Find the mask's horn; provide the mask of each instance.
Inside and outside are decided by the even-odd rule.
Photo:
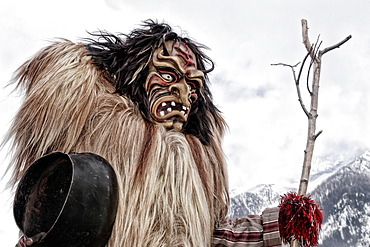
[[[165,39],[166,35],[165,33],[162,37],[162,41],[163,51],[164,56],[169,56],[169,53],[166,47],[165,41],[166,43]]]

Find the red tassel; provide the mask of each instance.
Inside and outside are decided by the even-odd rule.
[[[323,219],[322,212],[320,212],[324,210],[318,208],[318,205],[314,204],[314,200],[310,200],[310,196],[306,197],[297,195],[298,193],[288,194],[281,197],[279,216],[279,225],[280,237],[284,243],[288,243],[292,240],[295,239],[299,242],[302,247],[318,246],[318,235],[321,228],[322,220]]]

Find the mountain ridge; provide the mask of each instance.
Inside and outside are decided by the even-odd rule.
[[[370,246],[370,150],[366,150],[363,154],[356,157],[347,155],[340,155],[323,159],[317,159],[312,170],[312,177],[316,178],[310,183],[312,189],[307,193],[323,210],[323,220],[322,229],[320,233],[319,242],[319,247],[345,246],[361,247]],[[242,193],[237,194],[231,197],[231,205],[228,216],[231,218],[240,218],[250,214],[260,214],[266,207],[277,206],[281,195],[290,191],[296,191],[289,187],[280,188],[273,184],[261,184]]]

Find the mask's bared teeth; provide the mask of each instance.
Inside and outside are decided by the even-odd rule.
[[[180,103],[176,103],[175,101],[166,101],[168,102],[163,102],[158,106],[157,111],[158,117],[162,117],[161,118],[173,112],[173,111],[177,111],[181,113],[186,119],[189,115],[190,106],[189,108],[185,106]]]

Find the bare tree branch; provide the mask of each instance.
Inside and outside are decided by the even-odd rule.
[[[294,66],[283,64],[275,64],[278,65],[282,65],[291,67],[296,85],[299,101],[304,111],[308,118],[308,133],[306,147],[304,151],[304,158],[301,177],[299,187],[298,194],[304,196],[306,195],[309,179],[312,159],[315,142],[318,137],[323,131],[321,130],[315,134],[316,130],[316,120],[318,116],[317,112],[318,104],[319,85],[321,68],[321,57],[327,52],[339,47],[350,39],[351,35],[340,42],[323,50],[319,50],[322,42],[319,43],[319,36],[314,46],[311,44],[308,37],[308,28],[307,21],[303,19],[301,22],[302,24],[302,33],[303,43],[308,52],[303,61],[297,79],[296,77],[294,69],[298,64]],[[299,82],[302,70],[308,55],[310,55],[311,59],[307,75],[307,89],[311,97],[310,111],[308,112],[302,101],[301,94],[299,87]],[[309,84],[309,77],[312,65],[313,66],[312,92],[310,89]],[[295,240],[293,240],[290,246],[298,247],[299,243]]]
[[[353,37],[350,35],[346,37],[346,38],[334,45],[326,48],[321,51],[320,50],[321,55],[323,55],[328,52],[336,48],[338,48],[345,43],[350,39]]]
[[[301,107],[308,118],[310,118],[313,116],[308,111],[305,106],[302,99],[301,94],[299,87],[300,86],[296,84],[296,88],[298,96],[298,99],[300,103]]]
[[[302,31],[303,43],[305,46],[307,51],[310,51],[311,47],[311,44],[308,37],[308,30],[307,21],[304,19],[301,20],[302,26]]]
[[[296,83],[298,82],[299,83],[300,78],[303,68],[304,65],[306,60],[310,54],[312,50],[313,46],[312,48],[312,45],[310,49],[304,58],[300,69]]]
[[[300,62],[296,63],[298,64],[292,65],[291,65],[283,63],[271,64],[271,66],[279,66],[279,65],[281,66],[290,67],[292,71],[294,80],[296,83],[297,78],[296,80],[296,76],[294,68],[298,66]]]
[[[280,63],[271,65],[278,65],[290,67],[293,73],[294,83],[295,81],[299,101],[302,108],[308,118],[308,134],[305,152],[301,178],[298,193],[300,195],[306,195],[313,153],[314,145],[317,138],[323,131],[321,130],[315,134],[316,126],[316,120],[318,116],[317,112],[320,74],[321,70],[321,57],[327,52],[339,47],[350,39],[351,35],[340,42],[323,50],[319,50],[323,41],[319,42],[319,35],[316,42],[316,43],[311,45],[308,36],[308,28],[307,21],[303,19],[301,22],[302,24],[302,33],[303,43],[308,52],[303,60],[297,77],[294,69],[300,64],[291,65]],[[307,78],[307,89],[311,97],[310,111],[307,110],[303,102],[299,86],[300,79],[304,65],[309,55],[312,58],[308,69]],[[312,65],[313,69],[312,90],[310,90],[309,83],[309,78],[310,77]]]
[[[289,67],[292,69],[293,77],[295,82],[298,98],[298,100],[304,112],[308,118],[312,117],[311,115],[306,108],[302,99],[302,98],[299,86],[299,78],[301,74],[302,70],[302,69],[307,58],[310,53],[309,51],[304,59],[300,68],[300,69],[298,77],[297,79],[294,68],[298,66],[300,62],[299,62],[295,65],[290,65],[282,63],[272,64],[270,65],[277,66],[279,65]]]
[[[319,51],[319,47],[321,46],[322,42],[322,40],[319,45],[317,45],[319,40],[319,35],[317,40],[314,46],[313,52],[313,56],[311,56],[311,60],[308,70],[307,75],[306,86],[308,91],[311,96],[312,96],[312,92],[309,87],[309,77],[311,70],[312,66],[314,62],[317,57],[317,55]]]
[[[311,137],[312,140],[316,140],[319,135],[324,131],[322,130],[319,131],[319,132]]]

